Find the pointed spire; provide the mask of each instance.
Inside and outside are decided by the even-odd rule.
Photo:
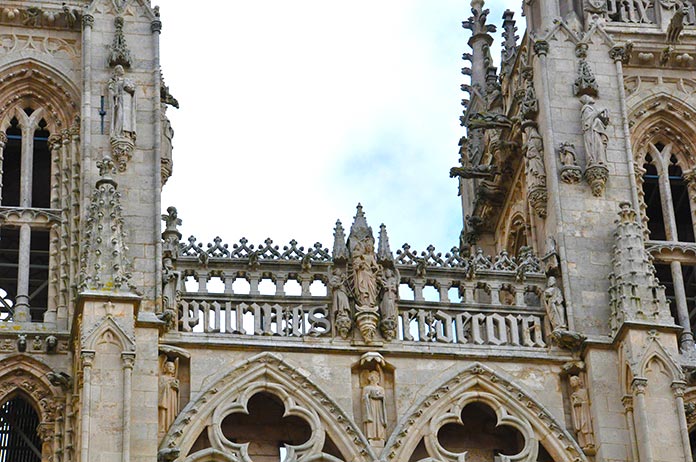
[[[616,222],[617,228],[614,234],[615,242],[613,260],[613,271],[610,275],[610,305],[611,309],[610,324],[613,333],[617,333],[623,323],[633,321],[648,322],[666,325],[673,325],[674,321],[670,313],[669,305],[665,296],[665,287],[660,284],[655,274],[655,269],[650,256],[645,248],[643,237],[643,229],[637,218],[637,213],[628,202],[620,203],[619,218]]]
[[[390,249],[389,240],[387,233],[386,227],[383,223],[380,226],[378,248],[377,252],[377,256],[378,262],[383,264],[388,262],[393,263],[394,259],[393,255]]]
[[[517,30],[516,23],[514,19],[514,12],[508,9],[503,14],[503,31],[502,35],[504,39],[501,54],[501,74],[508,74],[512,67],[517,51],[517,41],[520,37],[516,35]]]
[[[107,156],[97,164],[101,178],[96,182],[96,186],[93,191],[88,213],[87,222],[80,261],[80,291],[102,291],[112,293],[122,293],[139,294],[132,283],[130,270],[131,266],[127,256],[128,249],[125,244],[124,221],[122,217],[121,196],[117,189],[117,184],[111,175],[115,173],[116,168],[111,158]]]
[[[129,48],[128,48],[123,30],[124,22],[124,18],[118,15],[115,19],[115,35],[109,51],[109,55],[108,62],[110,67],[114,67],[117,65],[122,65],[123,67],[130,68],[132,61]]]
[[[340,262],[345,261],[348,257],[348,251],[346,245],[346,240],[345,236],[344,229],[340,220],[337,220],[334,232],[333,257],[334,262]]]
[[[359,203],[356,208],[356,213],[350,232],[349,236],[349,240],[361,240],[367,237],[371,238],[374,242],[374,239],[371,227],[368,226],[362,205]]]

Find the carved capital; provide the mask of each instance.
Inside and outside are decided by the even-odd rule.
[[[160,33],[162,28],[162,24],[161,20],[157,19],[156,19],[151,22],[151,32],[154,33]]]
[[[671,386],[672,390],[675,397],[676,398],[683,398],[685,393],[686,387],[686,383],[682,381],[676,381],[671,384]]]
[[[535,53],[536,54],[540,56],[545,56],[548,54],[549,48],[549,44],[547,41],[543,40],[539,40],[534,42],[533,48]]]
[[[5,146],[7,142],[7,137],[5,133],[6,132],[0,132],[0,149],[4,149]]]
[[[123,352],[122,351],[121,356],[123,363],[123,368],[126,369],[133,369],[135,361],[135,352]]]
[[[82,350],[80,356],[82,363],[83,368],[90,368],[92,367],[95,355],[95,351],[91,350]]]
[[[42,422],[38,425],[37,430],[38,435],[42,442],[47,443],[52,441],[55,433],[55,422]]]
[[[609,54],[612,60],[617,61],[621,61],[622,63],[625,59],[626,55],[626,50],[624,46],[614,46],[609,50]]]
[[[91,14],[87,13],[82,16],[82,23],[83,29],[86,28],[92,28],[94,24],[94,16]]]
[[[626,412],[633,412],[633,396],[629,395],[626,395],[622,397],[622,403]]]
[[[634,395],[638,395],[645,394],[646,389],[647,385],[647,378],[637,377],[632,380],[631,384],[631,388]]]

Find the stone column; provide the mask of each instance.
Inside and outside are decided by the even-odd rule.
[[[635,416],[637,419],[636,438],[638,441],[639,462],[653,462],[653,456],[649,436],[649,418],[647,412],[647,408],[645,400],[645,391],[648,379],[637,377],[633,379],[631,386],[635,407]]]
[[[687,185],[691,214],[692,222],[692,226],[694,229],[694,233],[696,236],[696,169],[692,169],[683,173],[683,177]],[[1,168],[1,162],[0,165]]]
[[[571,274],[567,266],[567,261],[564,228],[560,202],[557,159],[555,148],[554,134],[551,122],[551,106],[549,94],[550,89],[548,71],[547,55],[549,51],[549,45],[547,41],[539,40],[534,43],[533,48],[539,62],[539,75],[541,80],[540,105],[540,124],[543,128],[543,137],[544,157],[547,182],[548,199],[552,205],[555,218],[558,249],[560,260],[561,274],[566,275]],[[563,288],[563,293],[567,295],[565,300],[568,329],[572,331],[575,329],[574,322],[573,307],[569,277],[563,277],[561,280]],[[547,221],[547,232],[553,232]]]
[[[81,410],[80,460],[84,462],[89,461],[90,422],[91,404],[91,371],[95,355],[95,351],[91,350],[83,350],[81,353],[82,367],[82,378],[83,382]]]
[[[135,352],[124,352],[121,354],[123,363],[123,417],[122,440],[122,462],[131,462],[130,457],[130,452],[131,440],[130,436],[131,430],[131,409],[132,387],[132,374],[135,361]]]
[[[30,262],[31,240],[31,228],[29,224],[23,223],[20,227],[19,238],[18,261],[18,267],[17,290],[15,303],[14,318],[15,322],[30,322],[31,320],[29,305],[29,282]]]
[[[1,202],[2,194],[2,183],[3,167],[4,153],[4,149],[6,146],[7,141],[7,137],[5,132],[0,132],[0,200]]]
[[[684,411],[684,400],[683,398],[686,386],[686,382],[676,381],[671,386],[675,397],[675,401],[679,423],[680,431],[682,442],[682,446],[685,462],[693,462],[693,458],[691,452],[691,448],[688,425],[686,419],[686,415]]]
[[[630,440],[632,460],[636,462],[639,461],[638,449],[636,439],[635,426],[633,408],[633,397],[630,395],[625,395],[622,399],[622,403],[624,407],[626,413],[626,417]]]
[[[682,351],[689,352],[693,352],[694,348],[694,336],[692,332],[691,327],[686,297],[683,277],[681,263],[678,261],[671,261],[670,266],[675,294],[677,318],[678,324],[684,329],[679,337],[680,346]]]
[[[619,98],[624,139],[624,146],[629,173],[628,177],[631,190],[631,200],[634,210],[640,210],[640,203],[635,175],[633,175],[635,167],[631,142],[631,138],[626,101],[626,97],[624,85],[623,61],[626,57],[626,49],[622,46],[616,46],[610,49],[609,53],[615,64],[617,79],[617,86],[619,93]]]
[[[158,180],[161,181],[161,166],[162,149],[161,145],[162,135],[162,104],[159,96],[162,83],[161,81],[160,62],[160,36],[162,27],[162,23],[159,16],[159,8],[155,7],[156,18],[151,22],[152,42],[154,61],[153,83],[156,94],[153,98],[153,173]],[[161,221],[158,215],[162,208],[161,203],[161,196],[158,192],[152,195],[154,200],[153,209],[153,217],[154,221],[153,226],[153,241],[155,244],[155,258],[153,259],[154,285],[154,299],[160,299],[162,296],[162,255],[163,251],[161,241]],[[162,186],[156,189],[159,192]]]

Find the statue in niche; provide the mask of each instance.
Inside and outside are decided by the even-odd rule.
[[[532,186],[545,186],[546,182],[545,170],[543,156],[543,141],[537,129],[532,124],[526,128],[525,158],[526,174]]]
[[[108,86],[109,99],[111,104],[112,115],[111,122],[111,138],[116,139],[127,138],[135,140],[136,125],[135,85],[133,81],[125,76],[125,70],[121,64],[115,66],[114,71],[114,75],[110,80]]]
[[[560,170],[561,174],[561,178],[563,182],[570,184],[578,183],[582,177],[582,172],[580,168],[577,164],[575,149],[574,144],[567,142],[563,142],[560,146],[559,151],[559,155],[561,166]]]
[[[351,250],[356,294],[358,304],[362,307],[374,307],[376,304],[378,293],[377,276],[379,269],[374,252],[374,239],[368,236],[356,242]]]
[[[553,331],[567,329],[567,325],[566,321],[564,308],[563,304],[564,300],[561,289],[557,285],[557,281],[554,276],[550,276],[547,281],[547,288],[544,290],[542,298],[545,309]]]
[[[386,438],[387,418],[385,398],[385,390],[381,385],[381,379],[380,372],[376,370],[366,371],[364,379],[366,383],[363,387],[362,399],[363,405],[363,418],[365,435],[372,446],[383,447]]]
[[[380,326],[383,337],[388,341],[392,340],[397,336],[398,316],[397,305],[400,276],[396,269],[387,268],[384,273],[381,279],[382,287],[382,299],[380,304],[381,320]]]
[[[181,284],[182,282],[181,272],[175,270],[171,256],[163,256],[162,276],[163,288],[163,316],[162,320],[165,321],[167,330],[175,329],[177,322],[177,306],[182,290]]]
[[[584,385],[580,376],[576,375],[571,375],[569,380],[571,389],[571,393],[570,398],[572,406],[572,417],[573,425],[577,433],[579,444],[584,451],[589,454],[593,453],[595,448],[592,426],[589,398],[588,392]]]
[[[607,127],[610,122],[607,109],[599,110],[595,107],[595,101],[590,95],[584,95],[579,99],[583,105],[581,111],[583,138],[588,167],[589,166],[598,165],[605,165],[607,162],[607,152],[608,140]]]
[[[342,273],[338,269],[334,269],[329,279],[329,286],[332,290],[333,306],[333,310],[336,329],[341,337],[348,338],[352,326],[350,305],[348,296],[344,285],[345,279]]]
[[[175,419],[179,411],[179,381],[177,377],[178,367],[178,359],[172,361],[164,357],[162,363],[160,372],[158,409],[159,421],[159,434],[164,435],[168,430]]]

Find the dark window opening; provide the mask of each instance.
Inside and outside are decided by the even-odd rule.
[[[675,163],[677,159],[673,156],[671,160],[672,162],[668,170],[669,179],[672,198],[672,203],[677,229],[677,237],[679,241],[686,242],[694,242],[695,240],[693,224],[688,189],[682,173],[682,169]]]
[[[644,200],[646,207],[646,215],[648,219],[648,228],[651,240],[666,240],[665,226],[661,199],[659,187],[659,177],[656,167],[651,163],[652,159],[649,155],[646,155],[646,162],[643,166],[646,172],[643,177],[643,186]]]
[[[311,428],[305,420],[296,416],[284,416],[285,409],[281,400],[272,394],[261,392],[250,398],[247,407],[249,414],[236,413],[229,415],[223,419],[221,426],[223,434],[228,440],[239,444],[248,442],[249,456],[255,461],[280,461],[281,449],[286,445],[299,445],[308,441],[312,433]]]
[[[46,122],[42,119],[39,124],[39,128],[35,131],[34,136],[33,164],[32,181],[32,207],[39,208],[50,208],[51,176],[51,155],[48,143],[48,138],[50,134],[46,129]]]
[[[11,121],[10,126],[6,131],[7,139],[7,143],[4,150],[2,174],[2,198],[0,205],[5,206],[19,206],[20,190],[21,156],[22,132],[18,125],[18,120],[14,117]]]
[[[0,229],[0,320],[8,320],[12,318],[16,296],[18,268],[19,230],[10,228],[4,227]]]
[[[498,419],[494,411],[488,406],[482,403],[475,402],[467,405],[461,412],[461,423],[448,423],[441,427],[436,435],[443,448],[456,454],[467,452],[467,459],[478,460],[494,460],[499,453],[508,456],[517,454],[524,448],[524,438],[518,430],[508,425],[499,425]]]
[[[0,462],[41,462],[41,442],[37,430],[39,423],[39,418],[35,410],[27,401],[20,397],[15,397],[0,406]]]
[[[678,324],[677,309],[675,298],[674,283],[670,266],[669,264],[659,263],[655,263],[656,275],[659,281],[659,283],[665,287],[665,294],[670,306],[670,310],[676,324]]]
[[[48,279],[49,257],[49,232],[46,230],[32,230],[31,237],[30,267],[29,276],[29,300],[31,317],[33,322],[39,322],[43,321],[43,314],[47,311],[48,299]]]
[[[689,317],[692,328],[692,332],[696,327],[696,266],[683,264],[682,262],[682,272],[687,303],[687,308],[689,313]]]

